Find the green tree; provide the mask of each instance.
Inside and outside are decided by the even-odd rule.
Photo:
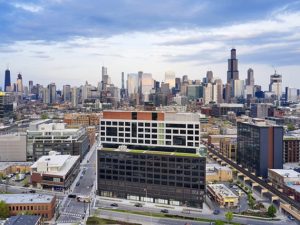
[[[9,215],[9,206],[5,203],[7,202],[1,201],[0,202],[0,218],[3,219],[7,218]]]
[[[253,209],[254,209],[255,204],[255,200],[252,195],[252,194],[249,193],[248,196],[248,204],[252,210]]]
[[[28,187],[29,183],[29,179],[27,176],[22,182],[24,187]]]
[[[275,217],[277,211],[274,205],[270,205],[268,208],[268,215],[273,218],[274,217]]]
[[[294,125],[295,124],[289,123],[287,126],[288,131],[292,131],[296,129]]]
[[[41,119],[48,119],[48,114],[44,113],[41,115]]]
[[[233,219],[233,213],[230,211],[228,211],[225,215],[226,220],[229,222],[231,222]]]

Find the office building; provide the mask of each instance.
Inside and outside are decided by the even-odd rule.
[[[242,80],[236,79],[238,80],[234,80],[233,82],[234,86],[234,97],[237,98],[243,98],[244,96],[244,81]]]
[[[269,109],[274,105],[270,103],[253,103],[255,104],[251,104],[251,108],[250,111],[251,117],[255,118],[259,118],[264,119],[269,116]]]
[[[227,187],[223,184],[210,184],[208,185],[207,186],[207,190],[210,196],[219,204],[221,208],[232,208],[237,206],[239,202],[239,197],[235,194]]]
[[[23,86],[22,75],[19,73],[17,77],[17,81],[16,86],[17,84],[17,92],[19,93],[23,93]]]
[[[56,87],[55,83],[52,83],[48,85],[46,90],[44,91],[46,95],[45,97],[45,101],[47,102],[43,102],[47,104],[52,104],[56,103]]]
[[[79,98],[78,93],[78,88],[76,87],[72,87],[71,92],[71,104],[73,108],[77,108],[78,106],[78,96]]]
[[[12,91],[11,86],[11,79],[10,70],[8,69],[6,69],[5,72],[4,88],[4,92],[8,92]]]
[[[81,159],[88,152],[89,148],[89,141],[87,133],[85,128],[66,128],[65,123],[49,123],[47,119],[43,121],[38,121],[32,123],[27,131],[27,160],[35,161],[42,156],[48,155],[50,151],[56,151],[63,155],[80,155]]]
[[[204,94],[204,89],[202,85],[188,85],[187,88],[187,93],[186,97],[187,96],[189,100],[196,100],[200,98],[203,98]]]
[[[211,71],[207,71],[206,76],[206,82],[209,83],[213,83],[213,72]]]
[[[283,165],[283,127],[271,125],[267,124],[265,120],[255,118],[249,122],[237,122],[238,133],[237,136],[237,163],[252,172],[257,176],[261,177],[266,178],[268,174],[268,169],[282,169]]]
[[[1,134],[0,132],[0,161],[3,162],[13,162],[11,161],[18,162],[26,161],[26,134],[18,133],[5,133]]]
[[[213,104],[212,109],[212,116],[217,117],[218,117],[229,114],[227,113],[229,112],[234,112],[237,116],[241,115],[245,113],[244,105],[242,104],[221,103],[219,104]]]
[[[238,59],[236,57],[236,49],[232,48],[234,49],[231,49],[231,56],[229,60],[228,58],[228,64],[227,79],[227,83],[231,83],[232,80],[238,80],[239,78],[238,63]]]
[[[102,196],[123,198],[160,204],[181,205],[192,206],[201,208],[204,201],[205,191],[205,157],[201,157],[199,154],[191,153],[170,152],[128,149],[124,145],[117,148],[102,148],[98,150],[98,168],[98,173],[97,177],[98,187],[98,194]]]
[[[14,216],[27,212],[33,215],[37,215],[41,216],[44,220],[51,220],[53,217],[55,212],[56,202],[56,197],[51,195],[39,194],[1,194],[0,197],[0,201],[3,201],[7,203],[9,207],[9,212],[10,216]]]
[[[29,94],[32,94],[33,85],[33,81],[30,80],[29,82],[28,91],[29,89]]]
[[[79,172],[80,166],[80,156],[61,155],[54,151],[50,151],[49,155],[40,157],[31,167],[31,183],[33,187],[44,189],[49,189],[59,191],[67,190],[71,185],[75,179]]]
[[[213,101],[213,85],[210,83],[206,83],[208,84],[205,84],[203,88],[204,88],[203,95],[203,100],[204,104],[208,104]]]
[[[165,147],[172,146],[172,148],[180,148],[186,150],[190,148],[194,149],[200,147],[200,128],[199,115],[192,113],[183,113],[161,112],[137,111],[138,112],[130,111],[103,111],[103,117],[100,121],[100,135],[102,144],[107,144],[113,147],[120,145],[143,146],[148,149],[149,145],[153,147]]]
[[[69,85],[63,85],[63,101],[66,102],[70,102],[71,100],[71,86]]]
[[[175,87],[175,73],[172,71],[169,71],[165,72],[165,83],[168,83],[169,84],[169,88],[171,89]]]
[[[295,88],[286,87],[285,90],[285,98],[286,102],[297,102],[298,100],[298,90],[299,89]]]
[[[8,123],[11,118],[13,118],[13,105],[11,101],[10,95],[9,93],[1,92],[0,90],[0,123]]]
[[[246,85],[249,86],[254,86],[254,72],[252,68],[250,68],[247,70],[247,74]]]
[[[279,100],[282,94],[282,75],[277,74],[275,70],[275,74],[271,75],[270,78],[269,91],[274,93],[275,94],[277,99]]]
[[[70,126],[85,126],[83,127],[92,126],[99,126],[100,122],[100,118],[101,114],[99,113],[66,113],[68,114],[64,114],[64,123],[65,123]]]

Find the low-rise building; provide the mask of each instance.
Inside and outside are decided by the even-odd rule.
[[[220,164],[206,164],[206,181],[207,183],[214,182],[227,182],[233,180],[232,171],[230,168],[223,166],[218,165]]]
[[[9,174],[16,173],[26,173],[30,171],[30,166],[34,163],[30,162],[0,162],[0,174],[5,175],[5,176]]]
[[[26,134],[24,133],[0,133],[0,161],[11,162],[11,161],[18,162],[16,161],[21,161],[25,162],[26,160]]]
[[[31,182],[33,186],[39,188],[43,188],[57,190],[64,190],[68,189],[73,182],[79,172],[80,164],[80,156],[61,155],[56,152],[50,152],[48,156],[43,156],[36,161],[31,167]]]
[[[229,137],[221,138],[219,143],[220,149],[220,153],[224,155],[226,157],[234,161],[236,161],[237,153],[237,138],[236,136],[234,137]]]
[[[208,144],[220,145],[218,144],[220,144],[220,140],[227,138],[235,138],[236,140],[237,136],[238,135],[209,135],[208,138]]]
[[[99,125],[101,114],[97,113],[73,113],[69,114],[65,114],[64,117],[64,123],[68,124],[69,125],[79,125],[87,127],[88,126],[96,126],[98,127]]]
[[[299,133],[295,133],[291,132],[286,135],[284,135],[283,140],[283,154],[284,158],[283,159],[284,163],[296,163],[300,162],[300,135]]]
[[[210,184],[208,185],[207,186],[207,190],[210,196],[223,208],[230,208],[235,207],[238,205],[239,201],[239,197],[235,194],[227,187],[223,184]]]
[[[41,218],[41,216],[33,215],[15,215],[17,216],[12,216],[7,219],[4,224],[5,225],[41,225],[43,224]]]
[[[35,161],[42,156],[47,155],[51,151],[56,151],[63,155],[69,154],[70,155],[80,155],[81,159],[88,151],[90,146],[88,137],[86,129],[82,127],[70,129],[71,128],[66,128],[66,124],[62,123],[41,123],[34,126],[30,126],[27,132],[27,159],[30,161]]]
[[[56,197],[51,195],[37,194],[1,194],[0,197],[0,201],[4,201],[9,206],[9,210],[10,216],[15,216],[26,212],[31,214],[36,215],[42,216],[45,220],[51,220],[53,217],[55,212],[56,202]]]
[[[224,116],[222,115],[227,115],[228,112],[234,112],[237,116],[241,115],[245,113],[244,105],[242,104],[237,104],[225,103],[221,103],[219,104],[214,104],[212,107],[212,116],[217,117]]]

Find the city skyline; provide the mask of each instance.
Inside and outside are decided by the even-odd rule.
[[[208,70],[213,71],[215,77],[220,77],[224,82],[226,77],[228,53],[232,46],[237,49],[237,55],[239,62],[240,79],[246,79],[248,67],[253,69],[256,82],[263,85],[263,89],[267,89],[270,74],[274,74],[274,66],[279,74],[283,74],[283,86],[294,86],[295,81],[298,81],[299,61],[299,24],[300,18],[299,1],[268,1],[260,2],[228,1],[217,4],[207,1],[187,1],[159,3],[154,1],[150,3],[130,1],[120,1],[112,3],[93,1],[88,5],[75,1],[31,1],[24,3],[20,1],[8,2],[0,1],[1,14],[0,23],[5,35],[1,36],[0,70],[4,71],[9,63],[11,70],[11,79],[14,83],[19,72],[23,75],[24,83],[28,84],[29,79],[45,85],[54,81],[59,87],[67,83],[73,86],[83,84],[86,80],[90,83],[95,84],[101,80],[101,65],[106,66],[114,84],[121,88],[121,72],[134,73],[141,70],[147,73],[152,73],[154,78],[161,81],[166,71],[174,71],[177,77],[187,74],[190,79],[202,79]],[[60,21],[62,15],[66,16],[66,20]],[[0,83],[3,87],[4,79],[1,77]],[[74,25],[73,21],[80,21]],[[84,15],[84,20],[79,20]],[[63,82],[60,77],[65,77]]]

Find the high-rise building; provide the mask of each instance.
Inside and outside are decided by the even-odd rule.
[[[247,72],[247,74],[246,85],[250,86],[254,86],[254,72],[252,68],[249,68]]]
[[[215,79],[213,87],[213,101],[216,103],[222,103],[223,101],[223,84],[221,79],[217,78],[218,79]]]
[[[145,102],[149,100],[149,95],[154,86],[154,83],[152,78],[152,74],[150,73],[143,73],[142,75],[141,86],[142,84],[141,89],[143,97],[143,101]]]
[[[69,85],[63,85],[63,98],[64,102],[70,102],[71,100],[71,86]]]
[[[165,83],[168,83],[169,84],[169,88],[171,89],[175,87],[175,73],[172,71],[169,71],[165,72]]]
[[[131,73],[127,75],[127,86],[128,96],[132,95],[133,94],[137,94],[138,92],[139,87],[138,86],[138,74]]]
[[[17,92],[19,93],[23,93],[23,88],[22,75],[19,73],[17,77]]]
[[[71,92],[71,103],[72,107],[77,108],[78,106],[78,91],[77,87],[72,87]]]
[[[121,83],[122,86],[120,90],[120,93],[121,99],[124,99],[126,95],[125,84],[124,72],[122,72],[121,77],[122,85]]]
[[[101,146],[97,152],[97,189],[100,196],[126,198],[132,200],[174,205],[184,205],[202,208],[205,192],[205,167],[206,161],[199,151],[200,143],[200,128],[199,115],[187,113],[175,113],[140,111],[103,111],[103,117],[100,122]]]
[[[211,71],[207,71],[206,78],[206,82],[208,83],[212,83],[213,81],[213,72]]]
[[[238,63],[238,59],[236,57],[236,49],[231,49],[231,57],[232,58],[228,59],[228,64],[227,79],[227,83],[231,83],[232,80],[238,80],[239,78]]]
[[[8,93],[2,92],[0,90],[0,123],[7,122],[13,117],[13,113],[12,115],[13,109],[13,105],[10,100],[10,97]]]
[[[47,88],[47,93],[48,91],[47,98],[48,98],[47,103],[50,104],[54,104],[56,101],[56,87],[55,83],[52,83],[48,85]]]
[[[241,165],[246,168],[251,172],[255,173],[256,176],[260,176],[266,178],[268,174],[268,169],[283,169],[283,127],[279,126],[272,125],[268,125],[265,120],[256,118],[249,122],[238,122],[237,125],[237,164]]]
[[[277,74],[275,70],[275,74],[271,75],[270,78],[269,90],[270,92],[274,92],[275,96],[276,94],[277,99],[281,99],[280,98],[282,94],[282,75]]]
[[[206,85],[205,83],[204,90],[203,100],[204,98],[204,104],[208,104],[213,101],[213,87],[211,83],[207,83]]]
[[[295,88],[286,87],[285,90],[285,100],[288,102],[297,102],[298,100],[298,90],[299,89]]]
[[[11,86],[11,81],[10,70],[8,69],[5,70],[5,75],[4,88],[4,92],[7,92],[12,91]]]
[[[181,90],[181,79],[179,78],[175,78],[175,89],[179,91]]]
[[[29,90],[29,94],[32,94],[33,85],[33,81],[31,80],[30,79],[28,88]]]
[[[240,80],[238,79],[233,81],[234,85],[234,97],[239,98],[239,97],[243,97],[244,95],[244,80]]]

